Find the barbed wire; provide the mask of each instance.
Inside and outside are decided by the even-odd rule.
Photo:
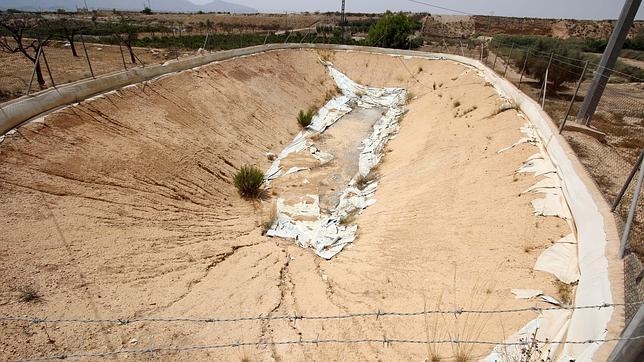
[[[114,351],[96,352],[76,352],[69,354],[44,356],[18,360],[20,361],[43,361],[75,358],[106,357],[128,354],[161,353],[172,353],[247,347],[259,347],[293,345],[314,345],[318,346],[322,344],[351,344],[382,343],[383,347],[389,347],[394,344],[413,344],[417,345],[448,344],[508,346],[524,346],[534,344],[540,345],[573,344],[577,345],[582,344],[605,343],[609,342],[630,341],[644,339],[644,335],[625,338],[593,339],[581,341],[557,341],[530,339],[516,342],[500,342],[477,340],[461,340],[455,339],[433,340],[391,339],[384,337],[381,339],[369,338],[348,340],[338,339],[293,340],[289,341],[265,342],[266,341],[251,342],[236,342],[221,344],[195,346],[177,347],[155,347],[139,349],[123,349]]]
[[[221,317],[151,317],[107,319],[52,319],[29,317],[18,317],[8,316],[0,317],[0,322],[29,322],[35,324],[47,324],[68,323],[91,324],[107,323],[123,325],[145,322],[180,322],[203,323],[230,323],[246,321],[294,320],[332,320],[371,317],[406,317],[421,316],[431,314],[447,314],[451,315],[472,314],[502,314],[526,312],[538,312],[558,310],[576,310],[599,309],[613,307],[621,307],[644,304],[644,302],[634,302],[632,303],[609,303],[585,306],[528,307],[511,309],[489,309],[485,310],[463,309],[442,310],[440,309],[409,312],[389,312],[383,311],[329,315],[314,315],[310,316],[293,314],[294,315],[268,316],[230,317],[231,318]]]

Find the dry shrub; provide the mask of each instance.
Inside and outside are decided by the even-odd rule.
[[[492,314],[472,313],[465,313],[461,314],[448,315],[442,314],[444,325],[450,340],[469,341],[473,341],[480,340],[488,322],[492,318]],[[461,308],[472,310],[482,310],[491,309],[488,305],[490,297],[493,293],[487,293],[488,290],[494,290],[494,283],[490,282],[476,282],[470,292],[469,300],[459,303]],[[476,345],[469,343],[451,343],[452,353],[456,361],[462,362],[474,360],[473,352]],[[454,292],[457,290],[455,282]]]
[[[574,295],[574,284],[567,284],[556,279],[553,283],[557,289],[557,293],[561,302],[566,305],[571,305],[573,301]]]
[[[34,287],[30,285],[27,285],[19,289],[19,297],[20,301],[25,303],[38,302],[40,301],[42,297],[38,290]]]
[[[275,202],[274,201],[271,205],[271,206],[262,223],[262,235],[266,235],[266,234],[275,224],[277,220],[278,214],[277,210],[277,206]]]
[[[327,50],[319,50],[317,51],[319,58],[326,62],[331,62],[335,60],[335,54],[333,51]]]
[[[358,189],[362,190],[368,186],[370,184],[375,181],[379,178],[379,173],[374,169],[372,169],[370,173],[367,176],[359,175],[357,179],[356,180],[355,185]]]

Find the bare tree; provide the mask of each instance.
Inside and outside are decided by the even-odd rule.
[[[53,32],[63,37],[69,42],[73,57],[79,57],[75,45],[75,38],[86,28],[86,24],[83,22],[75,19],[67,18],[60,18],[50,23],[50,27]]]
[[[47,25],[45,21],[41,18],[33,15],[13,14],[2,14],[0,17],[0,30],[2,33],[0,40],[0,51],[13,54],[17,53],[21,54],[28,59],[34,64],[37,79],[40,89],[45,89],[45,82],[40,63],[39,54],[51,37],[51,33],[46,31]]]

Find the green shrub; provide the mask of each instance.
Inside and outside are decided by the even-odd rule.
[[[262,185],[264,182],[264,173],[255,166],[249,165],[245,165],[234,175],[234,185],[237,189],[240,195],[245,198],[256,198],[262,195]]]
[[[311,109],[307,111],[300,110],[297,117],[297,121],[300,126],[304,128],[308,127],[311,124],[314,113],[315,112]]]
[[[369,45],[387,48],[393,48],[406,49],[410,47],[416,48],[422,45],[420,41],[412,38],[414,31],[420,29],[421,25],[420,23],[402,12],[394,14],[388,10],[378,21],[375,25],[371,26],[368,34],[367,41]]]

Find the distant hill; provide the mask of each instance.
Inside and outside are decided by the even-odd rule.
[[[187,0],[150,0],[152,10],[162,12],[196,12],[200,11],[207,12],[255,13],[258,10],[241,5],[219,0],[215,0],[203,5],[197,5]],[[78,8],[84,7],[86,3],[82,0],[0,0],[0,10],[15,9],[26,11],[54,11],[58,9],[63,9],[67,11],[74,11]],[[89,9],[143,10],[145,2],[146,5],[148,0],[87,0],[86,2]]]

